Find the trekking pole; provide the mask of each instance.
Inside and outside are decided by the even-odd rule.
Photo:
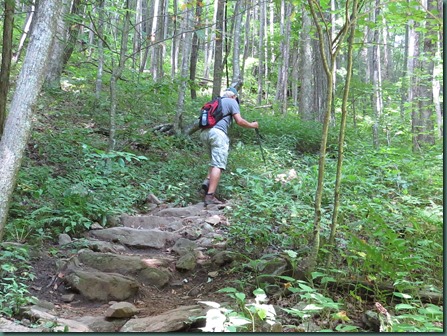
[[[255,128],[256,133],[259,146],[260,146],[261,151],[261,155],[264,162],[265,165],[266,163],[266,162],[263,149],[261,142],[261,139],[263,139],[263,137],[260,133],[258,128]]]

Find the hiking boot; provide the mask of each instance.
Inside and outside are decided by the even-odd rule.
[[[208,192],[210,180],[208,178],[204,180],[201,186],[202,190],[205,192],[206,195]]]
[[[215,197],[214,194],[206,194],[204,200],[204,204],[205,206],[209,205],[218,204],[223,204],[223,202],[222,202]]]

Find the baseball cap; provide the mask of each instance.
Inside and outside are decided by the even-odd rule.
[[[230,91],[233,92],[237,97],[238,95],[238,93],[236,89],[232,87],[228,88],[227,87],[226,91]]]

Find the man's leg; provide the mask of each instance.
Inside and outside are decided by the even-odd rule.
[[[208,194],[214,194],[216,190],[220,180],[221,174],[221,169],[217,167],[210,167],[209,170],[209,179]]]

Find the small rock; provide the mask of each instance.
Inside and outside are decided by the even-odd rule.
[[[73,301],[75,297],[75,294],[64,294],[66,295],[62,295],[61,298],[63,302],[67,302],[68,303]]]
[[[48,301],[42,300],[37,300],[36,305],[38,307],[43,308],[47,310],[53,310],[55,307],[56,306],[52,303]]]
[[[218,271],[212,271],[214,272],[209,272],[208,275],[209,277],[214,278],[218,276]]]
[[[59,237],[58,242],[59,246],[62,246],[71,243],[72,241],[71,237],[67,234],[63,233],[64,234],[60,234]]]
[[[131,317],[136,314],[138,313],[138,309],[132,304],[127,302],[119,302],[114,304],[106,310],[105,316],[111,318],[126,318]]]
[[[162,204],[162,202],[152,193],[147,196],[147,201],[150,203],[158,205]]]
[[[209,224],[205,222],[205,224],[204,222],[201,228],[202,230],[202,235],[207,235],[209,233],[214,231],[214,227]]]
[[[92,224],[90,228],[90,230],[96,230],[103,229],[103,227],[98,223],[96,222]]]
[[[173,287],[183,287],[183,281],[179,280],[175,281],[172,281],[170,285]]]
[[[176,269],[180,271],[188,271],[193,270],[196,266],[196,257],[194,253],[188,253],[180,257],[176,263]]]
[[[221,220],[220,216],[216,215],[214,215],[205,219],[205,222],[210,224],[215,225],[219,224]]]
[[[230,255],[230,254],[225,251],[222,251],[215,254],[212,259],[213,262],[218,265],[221,266],[225,264],[230,263],[233,259]]]

